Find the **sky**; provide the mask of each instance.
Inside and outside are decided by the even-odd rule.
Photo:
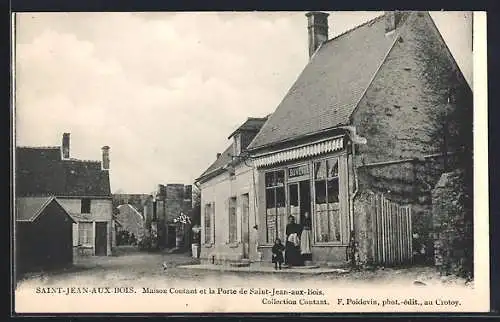
[[[307,22],[304,12],[212,12],[150,13],[23,13],[16,16],[15,76],[16,144],[20,146],[59,146],[64,132],[71,133],[71,158],[101,160],[101,146],[110,145],[110,176],[112,193],[151,193],[158,184],[173,183],[191,184],[229,144],[227,136],[249,117],[262,117],[273,112],[308,61]],[[470,12],[431,12],[432,17],[469,84],[472,79]],[[329,38],[382,14],[381,12],[329,12]]]

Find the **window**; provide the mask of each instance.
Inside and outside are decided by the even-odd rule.
[[[213,242],[213,225],[212,220],[213,222],[213,215],[214,205],[213,203],[211,204],[206,204],[205,206],[204,219],[204,228],[205,244],[212,244]]]
[[[315,202],[315,238],[316,242],[341,242],[339,199],[339,188],[338,165],[338,158],[323,160],[314,163]]]
[[[229,199],[229,216],[228,220],[229,232],[229,243],[233,243],[237,242],[237,222],[236,201],[236,197],[233,197]]]
[[[266,206],[266,243],[272,243],[277,237],[281,237],[283,219],[286,215],[285,198],[284,176],[285,176],[284,170],[273,171],[265,173]]]
[[[78,225],[78,240],[80,245],[86,246],[90,246],[92,247],[94,243],[93,240],[93,223],[91,222],[79,222]]]
[[[81,212],[82,214],[86,214],[90,213],[91,205],[91,200],[89,198],[85,198],[81,200]]]

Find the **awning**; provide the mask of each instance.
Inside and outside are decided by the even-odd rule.
[[[257,168],[267,166],[274,165],[280,163],[323,154],[343,149],[343,136],[335,138],[303,146],[292,148],[285,150],[278,151],[273,153],[258,156],[254,159],[254,163]]]

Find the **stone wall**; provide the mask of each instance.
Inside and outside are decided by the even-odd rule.
[[[463,171],[457,170],[443,174],[432,192],[432,203],[435,255],[435,264],[443,275],[453,274],[465,277],[473,277],[473,214],[470,200],[472,195],[467,192],[467,181]]]
[[[415,245],[423,245],[426,250],[424,261],[433,260],[432,215],[431,191],[439,179],[442,173],[458,167],[461,160],[439,156],[449,152],[463,152],[472,147],[472,92],[457,68],[445,45],[430,19],[425,14],[412,15],[412,21],[388,54],[387,58],[361,100],[352,117],[352,121],[361,136],[367,138],[367,144],[357,146],[355,161],[359,174],[360,191],[367,189],[376,193],[382,193],[395,202],[412,205],[413,230],[418,235]]]

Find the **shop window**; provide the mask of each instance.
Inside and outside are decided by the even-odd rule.
[[[338,165],[338,158],[323,160],[314,163],[315,208],[314,224],[315,228],[315,241],[320,243],[323,242],[341,242],[341,229],[339,203],[339,188]]]
[[[93,247],[93,223],[91,222],[79,222],[78,225],[78,240],[80,245],[84,246]]]
[[[236,197],[233,197],[229,199],[229,225],[228,223],[229,229],[229,242],[234,244],[237,240],[237,222],[236,201]]]
[[[279,237],[282,238],[283,232],[282,224],[285,216],[286,216],[285,191],[284,180],[285,174],[284,170],[278,170],[265,173],[266,201],[266,243],[273,243],[275,239]]]

